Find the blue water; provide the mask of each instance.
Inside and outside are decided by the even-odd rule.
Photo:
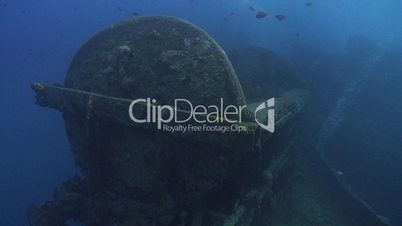
[[[290,0],[285,1],[249,0],[121,0],[109,1],[103,0],[65,1],[43,0],[38,1],[18,0],[0,0],[0,155],[0,226],[27,225],[26,210],[29,205],[42,203],[51,197],[54,188],[79,171],[74,165],[74,160],[67,141],[63,122],[58,112],[36,106],[34,96],[29,86],[34,81],[62,83],[72,57],[88,38],[110,25],[133,15],[172,15],[184,18],[201,27],[209,33],[227,50],[246,45],[265,47],[289,59],[306,79],[315,85],[331,101],[327,103],[327,127],[332,131],[325,135],[326,142],[332,142],[332,147],[345,150],[336,155],[331,148],[328,154],[348,179],[368,202],[383,215],[390,218],[394,225],[402,225],[402,186],[402,78],[402,33],[401,18],[402,0],[377,1],[371,0],[340,0],[312,1],[311,8],[304,5],[310,1]],[[376,48],[357,68],[342,68],[337,75],[337,59],[329,60],[330,56],[336,56],[345,61],[354,61],[346,56],[352,48],[347,48],[348,39],[355,36],[364,37]],[[269,12],[267,17],[258,20],[248,6]],[[277,14],[283,14],[288,17],[281,22],[273,18]],[[323,68],[330,60],[332,64],[327,74]],[[329,85],[327,80],[335,80]],[[344,125],[352,125],[350,130]],[[357,131],[349,134],[344,131]],[[359,75],[352,76],[357,70]]]

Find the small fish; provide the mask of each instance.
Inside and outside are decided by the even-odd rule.
[[[275,16],[276,19],[280,21],[281,21],[287,18],[285,17],[287,16],[280,14],[279,14]]]
[[[236,14],[234,12],[229,12],[231,13],[228,15],[232,16]]]
[[[122,8],[118,6],[116,6],[116,9],[120,12],[122,12]]]
[[[313,5],[313,3],[311,2],[309,2],[304,5],[307,7],[309,7]]]
[[[257,16],[255,17],[259,19],[267,16],[267,12],[263,11],[258,11],[256,15]]]
[[[251,6],[249,6],[249,9],[253,12],[255,12],[255,8]]]
[[[138,12],[135,12],[131,15],[136,16],[140,15],[139,14]]]

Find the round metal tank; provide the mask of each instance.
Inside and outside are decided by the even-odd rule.
[[[240,85],[229,60],[222,48],[203,30],[181,19],[165,16],[147,16],[132,18],[112,26],[99,33],[86,42],[74,57],[67,74],[63,87],[34,84],[34,88],[38,93],[37,98],[40,105],[53,107],[62,111],[68,136],[76,162],[82,168],[83,176],[66,183],[77,190],[74,200],[70,200],[71,196],[65,197],[67,193],[60,188],[53,205],[62,206],[63,211],[47,218],[62,219],[72,215],[87,225],[166,225],[179,220],[184,209],[194,210],[202,207],[205,196],[224,182],[230,172],[235,169],[242,158],[242,150],[235,147],[228,148],[212,144],[207,141],[198,141],[176,138],[157,130],[138,128],[116,122],[115,118],[125,117],[109,111],[121,101],[142,98],[154,98],[157,104],[172,104],[175,99],[184,98],[196,105],[219,105],[222,98],[226,105],[245,105],[245,99]],[[47,225],[42,221],[46,216],[35,220],[31,213],[31,225]],[[96,100],[103,99],[112,105],[99,108]],[[36,212],[36,216],[46,215],[46,211],[41,213]],[[68,212],[72,209],[76,210],[75,214]],[[46,93],[49,89],[55,91]]]

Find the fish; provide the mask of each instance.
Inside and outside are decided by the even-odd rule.
[[[275,16],[276,19],[280,21],[284,20],[286,17],[285,15],[279,14]]]
[[[255,17],[259,19],[267,16],[267,12],[263,11],[258,11],[256,15],[257,16]]]
[[[116,6],[116,9],[120,12],[122,12],[122,8],[118,6]]]
[[[249,9],[253,12],[255,12],[255,8],[251,6],[249,6]]]
[[[309,7],[313,5],[313,3],[311,2],[309,2],[304,5],[307,7]]]

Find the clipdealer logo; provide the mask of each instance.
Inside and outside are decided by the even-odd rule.
[[[210,105],[206,106],[202,105],[198,105],[194,106],[189,100],[183,99],[175,99],[173,105],[158,105],[156,99],[148,98],[140,98],[132,101],[129,107],[128,111],[130,119],[136,123],[152,123],[156,124],[158,129],[171,132],[202,131],[217,131],[222,132],[235,131],[239,132],[246,131],[247,127],[242,125],[242,118],[247,105],[240,106],[230,105],[225,106],[223,98],[221,98],[219,106],[217,105]],[[256,123],[263,129],[272,133],[275,131],[275,98],[271,98],[258,105],[254,112],[254,118]],[[136,110],[140,104],[146,112],[145,117],[144,114],[135,115]],[[266,110],[266,117],[256,117],[259,112],[265,113]],[[231,124],[226,126],[220,125],[215,125],[219,123],[224,123]],[[179,114],[185,110],[186,114]],[[169,125],[173,123],[176,125]]]
[[[264,102],[257,107],[254,114],[256,123],[262,128],[272,133],[276,132],[275,131],[275,108],[274,110],[275,104],[275,98],[272,98]],[[267,125],[264,124],[258,120],[257,116],[257,112],[261,111],[267,108],[268,108],[267,115]]]

